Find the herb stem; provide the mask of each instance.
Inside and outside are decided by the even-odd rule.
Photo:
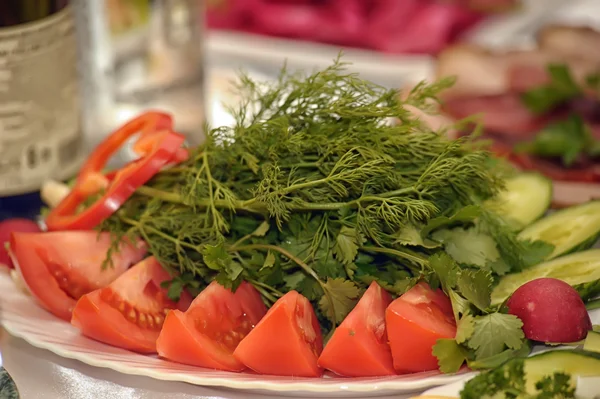
[[[427,263],[427,259],[421,255],[417,253],[406,248],[402,248],[401,250],[382,247],[365,246],[361,248],[364,250],[370,252],[382,253],[391,255],[411,261],[421,265],[425,265]]]
[[[175,193],[168,192],[147,186],[141,186],[137,189],[137,193],[150,197],[157,198],[163,201],[168,202],[180,204],[184,204],[183,198],[179,194]]]

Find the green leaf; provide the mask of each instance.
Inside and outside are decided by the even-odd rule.
[[[500,276],[502,276],[508,273],[511,269],[509,265],[501,258],[493,262],[490,262],[488,265],[493,272]]]
[[[531,350],[531,346],[526,340],[520,349],[507,349],[500,353],[495,355],[477,360],[468,360],[468,365],[471,369],[476,370],[487,370],[492,369],[499,366],[512,359],[517,358],[521,358],[526,357],[530,354]]]
[[[470,309],[470,303],[460,295],[454,290],[451,289],[447,292],[451,302],[455,320],[459,320],[463,316],[469,313]]]
[[[439,230],[433,234],[433,239],[443,243],[446,251],[456,262],[463,264],[484,267],[490,262],[496,261],[500,258],[500,254],[497,248],[496,243],[492,237],[477,230],[476,226],[466,230],[461,228],[456,228],[452,230]]]
[[[181,294],[183,290],[183,283],[181,280],[177,279],[173,279],[170,283],[168,288],[167,295],[170,299],[174,301],[178,301],[180,298]]]
[[[430,257],[428,261],[429,267],[432,269],[439,279],[443,288],[447,291],[455,287],[457,282],[457,278],[459,271],[458,267],[452,258],[446,252],[438,252]]]
[[[252,234],[254,236],[259,237],[263,237],[266,235],[270,228],[270,224],[266,221],[263,221],[258,227]]]
[[[476,351],[476,359],[481,359],[501,353],[507,347],[510,349],[519,349],[523,344],[524,335],[522,329],[523,324],[520,319],[513,315],[497,313],[492,313],[487,315],[477,317],[474,322],[475,328],[471,337],[468,342],[468,346]]]
[[[440,370],[444,373],[454,373],[458,371],[467,359],[467,351],[463,348],[453,339],[438,339],[436,343],[433,347],[433,355],[437,357]]]
[[[445,216],[436,217],[430,220],[421,232],[422,237],[427,238],[434,231],[443,227],[448,227],[456,225],[462,225],[474,222],[481,214],[481,207],[474,205],[469,205],[460,209],[453,215],[449,217]]]
[[[408,224],[398,231],[394,236],[395,240],[394,243],[396,244],[410,246],[418,246],[430,249],[439,247],[441,245],[434,241],[427,238],[423,238],[421,234],[421,230],[412,224]]]
[[[464,314],[457,324],[457,330],[455,338],[457,343],[461,344],[467,341],[471,337],[474,332],[475,326],[474,322],[475,320],[473,316],[469,314]]]
[[[582,118],[577,115],[571,115],[569,118],[549,125],[536,135],[533,141],[516,146],[516,150],[543,157],[556,158],[560,158],[565,166],[571,166],[577,159],[581,153],[587,152],[588,149],[593,148],[592,144],[594,140],[586,127]]]
[[[526,240],[520,240],[520,244],[522,248],[522,256],[525,266],[531,266],[536,265],[546,260],[553,252],[555,248],[552,244],[539,240],[534,241]]]
[[[290,290],[299,290],[300,283],[305,279],[308,277],[302,272],[299,271],[285,276],[283,278],[285,282],[286,287]]]
[[[361,244],[357,230],[346,226],[343,226],[336,238],[336,243],[333,249],[333,253],[338,260],[344,264],[352,263],[356,258],[360,244]]]
[[[319,301],[319,309],[330,319],[334,319],[340,323],[353,308],[358,300],[360,295],[360,291],[356,285],[351,281],[340,278],[334,279],[328,278],[324,286],[326,293]]]
[[[215,245],[206,244],[201,253],[202,253],[203,259],[208,268],[217,271],[225,270],[227,266],[231,263],[232,259],[230,255],[226,251],[222,243]]]
[[[492,286],[493,281],[490,273],[482,269],[476,270],[470,269],[465,269],[460,272],[457,281],[457,286],[464,298],[465,298],[479,309],[485,311],[490,306]]]
[[[550,64],[547,68],[550,78],[550,82],[546,85],[540,86],[523,93],[522,98],[523,103],[533,112],[538,114],[542,114],[575,97],[581,93],[581,89],[577,85],[572,76],[567,65]]]
[[[272,268],[275,264],[276,259],[274,254],[270,251],[268,251],[268,252],[262,267],[261,270],[267,268]]]

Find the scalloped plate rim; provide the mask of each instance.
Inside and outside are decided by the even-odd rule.
[[[0,289],[3,293],[1,300],[3,311],[1,323],[8,333],[24,340],[32,346],[47,350],[61,357],[76,360],[92,366],[110,369],[123,374],[142,376],[164,381],[183,382],[206,387],[218,387],[249,391],[267,391],[290,394],[297,393],[326,394],[349,397],[359,394],[371,394],[379,396],[388,393],[410,393],[441,385],[448,384],[466,377],[464,373],[453,375],[434,374],[421,377],[417,375],[359,379],[328,378],[314,379],[300,379],[293,381],[282,381],[291,377],[260,376],[248,373],[232,373],[194,368],[198,373],[177,370],[177,368],[192,368],[150,356],[146,356],[111,347],[79,335],[75,328],[49,314],[35,303],[34,299],[19,291],[9,276],[0,272]],[[31,332],[30,322],[38,327],[47,326],[41,331],[48,331],[48,335],[60,328],[72,334],[59,334],[52,339],[58,342],[50,342],[48,337]],[[169,364],[173,366],[172,370],[158,371],[152,369],[156,364],[139,365],[137,359],[144,358],[160,361],[162,365]],[[68,340],[70,336],[77,336],[78,341],[90,346],[88,348],[73,349],[65,345],[74,346]],[[136,365],[128,365],[115,356],[127,356],[136,361]],[[90,354],[82,352],[83,349],[93,352]],[[41,314],[43,317],[35,317],[35,313]],[[118,355],[109,352],[121,351]],[[221,376],[210,375],[218,372]],[[105,347],[107,352],[100,352]],[[18,313],[12,309],[19,309]]]

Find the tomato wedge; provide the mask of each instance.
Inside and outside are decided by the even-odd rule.
[[[385,321],[385,312],[392,299],[390,294],[379,286],[376,282],[373,282],[355,307],[336,330],[324,349],[318,361],[320,366],[342,376],[355,377],[378,376],[392,375],[396,374],[393,364],[391,350],[387,340]]]
[[[323,345],[320,327],[310,301],[295,291],[291,291],[279,299],[256,326],[240,343],[234,352],[234,357],[249,368],[260,374],[306,377],[317,377],[322,375],[323,370],[318,364],[318,358],[322,351]]]
[[[169,312],[157,342],[157,351],[160,356],[176,362],[208,368],[231,371],[242,371],[246,367],[233,357],[233,353],[239,343],[263,317],[267,310],[257,290],[250,284],[243,282],[234,293],[214,281],[199,294],[185,313],[176,310]]]
[[[181,148],[185,140],[184,136],[171,131],[172,121],[169,115],[158,112],[148,112],[130,121],[107,137],[92,153],[80,170],[76,183],[71,191],[50,213],[45,220],[49,230],[85,230],[94,228],[118,209],[137,189],[148,181],[167,164],[185,159],[188,152]],[[115,172],[105,175],[103,170],[109,160],[128,140],[136,134],[141,135],[136,144],[136,151],[142,153],[141,157]],[[81,204],[91,196],[103,190],[101,197],[81,212],[77,212]]]
[[[77,302],[71,322],[74,326],[81,330],[84,335],[101,342],[118,347],[142,353],[155,353],[157,340],[166,315],[170,309],[186,310],[191,302],[191,297],[188,292],[183,292],[179,302],[174,302],[167,298],[167,290],[161,287],[162,282],[171,280],[171,276],[167,272],[154,257],[148,257],[131,268],[108,286],[85,295]]]
[[[16,218],[0,221],[0,267],[5,266],[11,269],[15,269],[11,259],[6,245],[10,243],[11,234],[17,232],[42,232],[37,222],[27,219]]]
[[[69,321],[77,300],[83,295],[109,284],[127,270],[128,267],[142,259],[146,252],[145,245],[140,242],[135,245],[123,242],[118,252],[111,254],[112,266],[103,270],[102,266],[111,244],[111,238],[108,232],[99,235],[96,231],[80,231],[76,232],[27,233],[17,231],[11,235],[9,251],[14,264],[23,281],[33,295],[43,307],[58,317]]]
[[[440,289],[434,291],[425,283],[419,283],[389,305],[386,311],[386,324],[389,343],[391,348],[394,366],[397,372],[402,373],[420,372],[439,369],[436,357],[432,354],[432,349],[438,339],[447,338],[454,338],[456,333],[456,326],[450,301]]]

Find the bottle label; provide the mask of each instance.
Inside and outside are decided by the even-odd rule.
[[[0,196],[16,195],[38,190],[46,179],[66,179],[75,174],[82,160],[82,136],[80,122],[76,48],[76,41],[72,11],[69,6],[57,13],[35,22],[0,29]]]

